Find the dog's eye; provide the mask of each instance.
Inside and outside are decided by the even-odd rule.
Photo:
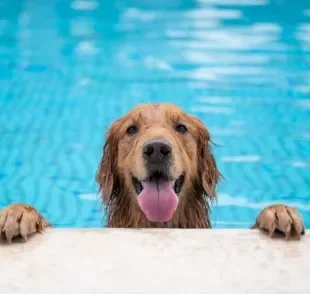
[[[175,128],[176,130],[176,131],[183,134],[187,132],[187,130],[186,126],[185,126],[182,124],[178,124],[178,126],[177,124]]]
[[[132,135],[136,133],[137,133],[138,130],[136,126],[132,125],[133,126],[128,127],[126,131],[127,134]]]

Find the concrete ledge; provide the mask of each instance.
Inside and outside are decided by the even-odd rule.
[[[77,230],[53,229],[42,235],[33,236],[26,244],[20,243],[0,246],[0,291],[5,294],[16,293],[42,294],[51,291],[55,293],[75,293],[100,294],[119,293],[125,294],[134,293],[152,293],[156,294],[173,293],[264,293],[286,293],[303,294],[310,293],[309,273],[310,269],[310,237],[306,234],[300,242],[296,241],[285,242],[281,239],[270,240],[264,235],[255,230],[173,230],[163,229],[141,230],[108,229],[94,230]]]

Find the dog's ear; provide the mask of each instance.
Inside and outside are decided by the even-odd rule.
[[[208,196],[208,197],[212,199],[216,197],[216,186],[218,182],[221,177],[221,175],[219,171],[214,157],[211,150],[211,140],[209,132],[205,126],[198,118],[194,118],[196,128],[198,135],[198,143],[197,149],[198,155],[198,169],[199,180],[200,184],[204,191]]]
[[[102,194],[102,198],[105,203],[109,200],[115,189],[116,184],[118,180],[117,165],[118,144],[118,140],[116,136],[116,129],[117,123],[114,123],[109,129],[106,134],[106,138],[105,143],[103,147],[103,153],[101,161],[96,176],[96,180],[99,185],[99,189]]]

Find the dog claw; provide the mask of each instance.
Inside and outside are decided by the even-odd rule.
[[[297,212],[296,208],[291,207],[281,204],[277,205],[272,205],[267,207],[260,213],[256,219],[256,223],[250,228],[253,229],[257,228],[267,230],[269,233],[269,237],[272,238],[276,230],[281,232],[285,235],[285,240],[290,240],[292,236],[295,236],[297,240],[300,240],[302,235],[305,233],[305,229],[303,221],[301,216]]]
[[[4,237],[5,241],[10,244],[15,236],[21,236],[22,240],[26,242],[31,234],[41,232],[45,228],[51,225],[38,213],[36,209],[28,205],[22,204],[14,204],[16,205],[11,205],[0,211],[0,232],[2,232],[0,239]]]

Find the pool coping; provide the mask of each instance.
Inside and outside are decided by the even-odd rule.
[[[271,240],[264,234],[256,230],[240,229],[215,229],[211,230],[191,229],[86,229],[60,229],[56,228],[32,237],[25,243],[16,243],[9,245],[0,245],[0,291],[7,294],[19,292],[35,294],[45,292],[49,289],[54,292],[65,293],[71,292],[84,293],[158,293],[295,293],[310,293],[309,273],[310,265],[310,235],[306,234],[300,241],[287,241],[278,238]]]

